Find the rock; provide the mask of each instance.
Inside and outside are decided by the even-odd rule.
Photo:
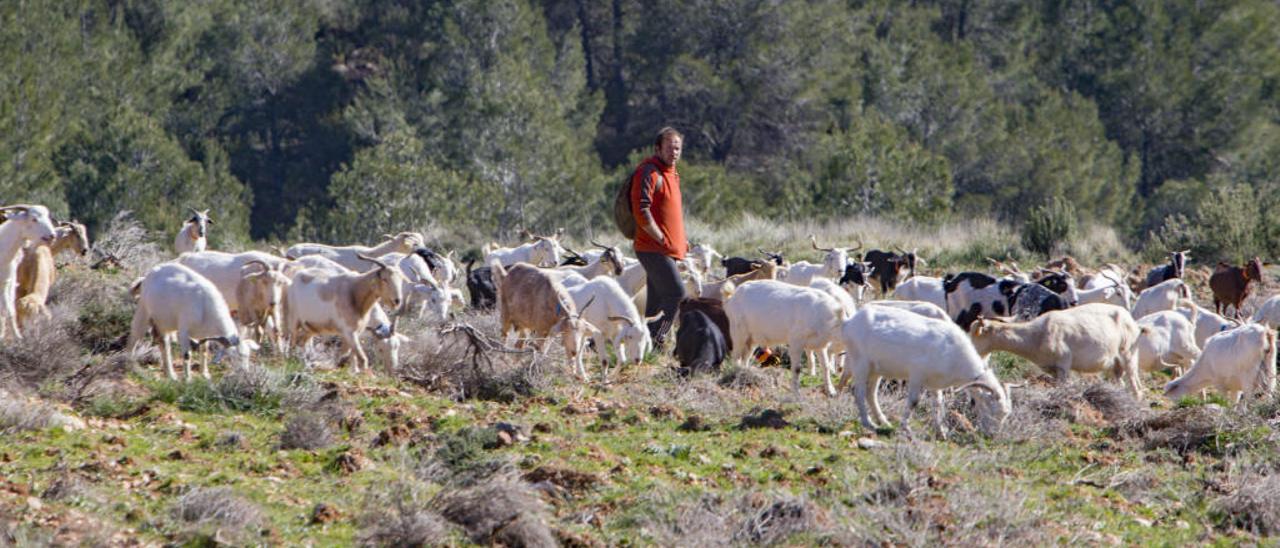
[[[1148,528],[1153,526],[1153,522],[1150,520],[1142,518],[1134,518],[1134,522],[1143,527],[1148,527]]]
[[[179,461],[188,460],[188,456],[180,449],[176,449],[168,454],[167,457],[170,460],[174,460]]]
[[[68,431],[82,430],[86,428],[86,423],[78,417],[64,414],[60,412],[53,412],[49,418],[49,427],[58,427]]]
[[[783,413],[777,410],[771,409],[765,409],[757,415],[753,415],[749,414],[743,418],[739,426],[740,429],[757,428],[764,428],[781,429],[790,425],[783,417]]]
[[[331,523],[339,519],[340,515],[337,509],[325,503],[321,502],[316,504],[312,512],[310,520],[310,524],[314,525]]]
[[[651,406],[649,410],[650,415],[656,419],[677,419],[681,418],[682,414],[678,408],[667,404],[658,404],[660,405]]]
[[[335,459],[332,468],[343,475],[349,475],[364,469],[368,467],[371,463],[358,448],[353,448],[338,455]]]
[[[867,450],[884,447],[884,443],[874,439],[862,437],[864,438],[858,438],[857,443],[858,447],[862,449]]]
[[[404,424],[395,424],[384,430],[379,433],[373,442],[373,447],[379,447],[389,445],[399,446],[407,443],[411,436],[409,429]]]
[[[500,437],[504,434],[511,440],[507,445],[517,442],[526,442],[530,440],[528,433],[529,429],[522,425],[503,422],[499,422],[494,424],[492,428],[498,432]]]
[[[711,429],[710,425],[706,424],[700,416],[695,415],[691,415],[681,425],[677,427],[677,430],[687,432],[698,432],[707,431]]]
[[[38,498],[34,497],[27,497],[26,502],[27,506],[32,510],[38,511],[43,508],[43,504]]]

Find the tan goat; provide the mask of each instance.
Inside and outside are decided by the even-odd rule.
[[[772,261],[761,261],[758,266],[749,272],[733,275],[715,282],[703,282],[700,297],[723,301],[728,299],[738,286],[750,281],[761,280],[772,280],[777,278],[778,266]]]
[[[404,279],[398,268],[389,266],[360,253],[359,258],[374,264],[375,268],[364,273],[337,274],[319,269],[305,269],[295,275],[285,295],[283,324],[292,344],[319,335],[339,335],[348,349],[347,356],[354,356],[353,371],[358,372],[361,367],[368,367],[369,361],[359,342],[359,337],[366,329],[373,306],[381,299],[397,309],[401,305]]]
[[[56,229],[56,238],[51,245],[36,245],[26,249],[18,266],[17,273],[16,307],[18,325],[25,329],[29,323],[40,317],[48,317],[46,304],[49,292],[55,280],[56,271],[54,257],[63,251],[72,250],[82,256],[88,253],[88,240],[85,225],[75,222],[60,222]]]
[[[582,348],[588,338],[599,333],[598,329],[588,321],[581,319],[574,301],[561,283],[557,281],[546,271],[525,263],[520,263],[504,269],[498,261],[489,262],[498,291],[498,304],[501,326],[500,335],[505,338],[509,332],[515,331],[518,336],[525,331],[540,339],[537,350],[544,353],[547,349],[547,339],[558,334],[566,354],[582,370]],[[522,348],[524,340],[518,340],[516,345]],[[592,304],[588,300],[583,309]]]

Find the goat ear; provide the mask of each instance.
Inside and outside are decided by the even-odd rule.
[[[664,317],[666,311],[660,311],[653,316],[645,318],[645,323],[651,323],[656,322],[660,320]]]

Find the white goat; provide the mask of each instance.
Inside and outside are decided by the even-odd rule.
[[[1123,274],[1117,272],[1111,268],[1107,267],[1090,276],[1082,288],[1076,290],[1079,304],[1104,302],[1130,309],[1133,303],[1133,293],[1126,282]]]
[[[460,290],[451,288],[434,277],[427,261],[417,254],[391,253],[378,258],[385,264],[393,264],[398,266],[409,285],[405,287],[407,291],[403,310],[408,311],[416,308],[420,319],[435,323],[447,321],[451,304],[456,301],[465,307],[465,298]]]
[[[1173,400],[1209,387],[1217,388],[1233,402],[1239,402],[1246,391],[1257,389],[1265,395],[1273,394],[1275,386],[1276,335],[1269,327],[1258,324],[1248,324],[1214,335],[1206,343],[1202,352],[1189,371],[1166,385],[1164,394]]]
[[[616,349],[616,364],[631,363],[639,364],[645,355],[652,347],[647,324],[660,318],[661,312],[653,318],[644,318],[631,300],[613,278],[599,277],[566,289],[581,313],[581,317],[599,329],[592,333],[592,339],[601,358],[602,368],[602,378],[607,378],[607,344]],[[579,373],[586,377],[585,368]],[[585,305],[594,302],[590,307]]]
[[[207,243],[207,234],[208,226],[215,223],[209,216],[209,210],[198,211],[193,208],[189,208],[192,214],[190,218],[184,222],[183,226],[175,237],[174,247],[177,254],[206,251]]]
[[[1191,300],[1191,295],[1188,287],[1182,279],[1175,278],[1167,280],[1143,290],[1138,296],[1132,310],[1132,315],[1135,319],[1139,319],[1146,315],[1165,310],[1176,310],[1181,303]]]
[[[928,318],[945,320],[949,320],[946,312],[935,304],[931,302],[902,300],[878,300],[868,302],[863,306],[877,306],[893,308],[909,311]]]
[[[358,255],[375,258],[394,252],[405,254],[413,253],[415,249],[424,245],[425,238],[421,233],[413,232],[402,232],[394,236],[384,235],[386,240],[373,247],[359,245],[341,246],[332,246],[323,244],[311,243],[296,244],[287,249],[285,255],[291,259],[297,259],[309,255],[321,255],[353,271],[362,272],[370,269],[370,263],[363,262]]]
[[[905,301],[921,301],[934,304],[946,314],[947,301],[942,279],[928,276],[916,275],[898,284],[893,292],[893,298]]]
[[[704,243],[697,243],[687,252],[686,256],[696,264],[704,275],[708,275],[712,274],[712,269],[716,262],[716,257],[723,258],[721,254],[708,244]]]
[[[1209,338],[1218,333],[1231,329],[1240,325],[1236,320],[1227,319],[1207,309],[1201,308],[1192,300],[1188,299],[1181,303],[1178,311],[1192,322],[1195,327],[1195,340],[1197,345],[1203,348]]]
[[[7,331],[11,329],[14,338],[21,339],[16,307],[17,273],[18,266],[22,259],[22,249],[33,242],[48,246],[53,244],[57,235],[55,225],[47,208],[39,205],[14,205],[0,208],[0,216],[4,216],[0,227],[0,340],[7,338]]]
[[[899,379],[907,381],[907,408],[902,417],[902,430],[909,432],[909,419],[919,400],[923,390],[932,391],[935,399],[936,426],[945,438],[943,389],[954,387],[978,389],[983,420],[988,428],[998,426],[1012,411],[1007,387],[1002,384],[962,330],[950,320],[929,318],[892,306],[867,306],[842,325],[841,331],[846,351],[846,366],[840,380],[841,389],[852,379],[861,422],[865,428],[876,428],[869,415],[867,402],[869,398],[877,420],[882,426],[889,423],[880,407],[877,396],[880,378]]]
[[[793,392],[799,393],[802,356],[809,350],[819,352],[822,356],[826,390],[829,395],[836,394],[831,377],[832,366],[829,348],[838,335],[838,329],[842,321],[843,309],[838,301],[820,290],[796,286],[773,280],[760,280],[741,284],[724,305],[729,320],[735,358],[743,365],[755,346],[786,344],[792,365],[793,379]]]
[[[494,243],[486,244],[482,249],[485,264],[489,265],[496,260],[505,267],[521,262],[537,266],[550,268],[558,266],[565,251],[558,241],[559,236],[563,233],[563,229],[559,229],[553,236],[540,236],[524,233],[534,240],[513,248],[502,247]]]
[[[822,264],[813,264],[806,261],[797,261],[785,267],[778,269],[777,280],[800,286],[808,286],[815,277],[823,277],[838,280],[843,276],[848,260],[848,250],[844,248],[822,248],[817,245],[815,236],[810,234],[811,246],[816,250],[825,252]],[[848,249],[861,249],[861,244],[855,248]]]
[[[283,271],[283,263],[273,266],[258,260],[250,260],[242,270],[242,276],[235,290],[236,300],[240,308],[235,318],[239,325],[249,330],[257,340],[262,341],[269,336],[270,330],[275,329],[274,346],[276,352],[283,350],[283,334],[279,327],[282,323],[281,308],[284,292],[292,281]]]
[[[261,251],[251,251],[239,253],[229,253],[217,251],[205,251],[181,254],[175,261],[195,271],[212,282],[218,289],[233,316],[238,316],[240,307],[236,289],[246,273],[246,266],[254,262],[260,262],[273,269],[281,268],[287,261],[279,257]]]
[[[1251,319],[1252,322],[1264,324],[1273,329],[1280,327],[1280,295],[1276,295],[1267,299],[1255,312]]]
[[[154,267],[130,289],[138,296],[138,306],[132,321],[129,348],[135,348],[151,329],[158,340],[166,373],[170,379],[176,379],[169,342],[176,342],[180,348],[186,380],[191,378],[190,363],[192,342],[212,341],[221,343],[236,361],[243,363],[258,346],[251,341],[242,339],[219,292],[212,282],[189,268],[178,263],[168,262]],[[202,376],[209,378],[207,362],[202,362]]]
[[[1151,373],[1173,367],[1180,375],[1185,368],[1190,366],[1201,352],[1196,340],[1194,323],[1178,311],[1169,310],[1150,314],[1136,321],[1143,328],[1138,343],[1139,370]]]

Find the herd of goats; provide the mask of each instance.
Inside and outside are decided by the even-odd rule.
[[[374,246],[302,243],[284,250],[231,253],[206,250],[209,212],[194,210],[173,241],[178,258],[157,265],[129,286],[137,305],[128,342],[131,350],[154,336],[168,377],[176,378],[170,344],[177,344],[187,380],[191,377],[192,349],[207,344],[238,365],[269,340],[278,353],[309,346],[317,336],[339,337],[352,371],[371,370],[361,337],[371,337],[374,354],[392,370],[398,367],[398,318],[413,314],[434,326],[447,321],[454,304],[498,311],[503,338],[515,335],[517,347],[533,341],[541,352],[557,340],[583,380],[589,378],[582,355],[594,347],[606,377],[609,364],[638,363],[655,347],[647,325],[654,321],[675,324],[674,351],[682,373],[717,368],[726,357],[745,363],[759,346],[786,345],[797,392],[805,358],[813,376],[822,370],[828,395],[852,380],[861,422],[866,428],[889,424],[875,396],[881,379],[904,380],[908,396],[903,428],[925,389],[935,395],[937,428],[943,430],[943,389],[956,388],[973,393],[983,427],[997,426],[1010,413],[1009,386],[1000,382],[986,358],[992,351],[1007,351],[1029,360],[1060,381],[1072,373],[1107,373],[1141,399],[1143,373],[1172,369],[1175,377],[1163,390],[1171,399],[1214,387],[1236,402],[1247,392],[1271,393],[1275,385],[1276,337],[1272,328],[1280,324],[1280,295],[1270,298],[1246,319],[1240,307],[1264,271],[1257,257],[1241,268],[1220,263],[1209,280],[1216,310],[1199,308],[1184,278],[1185,252],[1170,253],[1170,262],[1139,278],[1112,264],[1090,271],[1068,256],[1026,273],[1013,264],[991,260],[1000,277],[970,271],[939,278],[916,274],[916,251],[821,247],[809,236],[821,262],[794,261],[763,250],[761,258],[723,257],[708,245],[697,244],[679,264],[687,292],[673,318],[643,317],[645,274],[638,262],[617,248],[596,243],[590,252],[578,254],[560,243],[561,231],[551,235],[523,234],[528,242],[515,247],[482,246],[483,266],[458,267],[453,254],[428,249],[423,234],[403,231]],[[4,286],[0,341],[18,337],[37,317],[49,315],[45,304],[55,276],[54,256],[67,249],[85,255],[90,244],[83,224],[56,221],[42,205],[0,207],[0,279]],[[882,300],[865,300],[867,291],[878,292]],[[208,358],[199,361],[208,378]]]

